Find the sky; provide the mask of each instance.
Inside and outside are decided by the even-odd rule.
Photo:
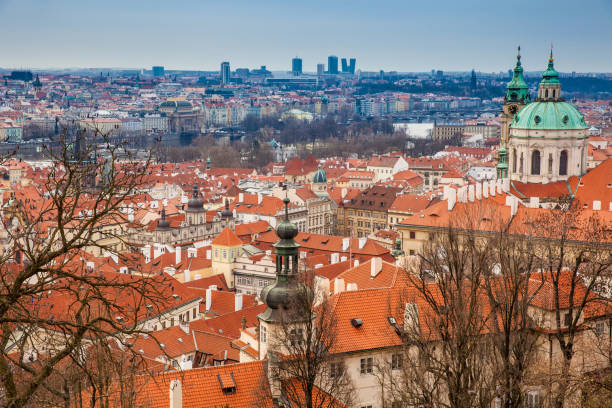
[[[170,69],[218,70],[221,61],[230,60],[232,70],[239,67],[254,68],[265,65],[272,70],[290,70],[291,57],[302,57],[305,71],[316,71],[316,63],[327,63],[327,55],[357,58],[357,68],[365,71],[392,70],[407,72],[440,70],[496,72],[509,69],[514,65],[517,44],[521,46],[523,66],[528,70],[545,70],[551,41],[554,45],[555,66],[561,72],[612,72],[612,0],[486,0],[463,1],[453,0],[307,0],[163,0],[0,0],[0,68],[29,68],[106,67],[150,69],[151,65],[162,65]]]

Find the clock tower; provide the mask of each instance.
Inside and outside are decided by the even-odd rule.
[[[513,78],[508,84],[504,100],[502,116],[502,138],[501,145],[506,146],[508,141],[509,129],[515,115],[520,109],[531,101],[528,86],[525,81],[523,75],[523,69],[521,63],[520,47],[519,45],[516,65],[513,71]]]

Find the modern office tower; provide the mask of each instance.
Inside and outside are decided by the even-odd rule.
[[[346,58],[342,58],[341,61],[341,72],[344,73],[348,73],[349,71],[348,63]]]
[[[230,79],[230,63],[227,61],[225,61],[221,63],[220,71],[221,83],[224,85],[229,83]]]
[[[331,74],[337,74],[339,73],[338,68],[338,57],[333,55],[328,57],[328,73]]]
[[[317,65],[317,75],[321,76],[322,75],[324,74],[325,69],[325,65],[321,63],[320,63],[318,64]]]
[[[163,77],[165,74],[165,70],[164,66],[153,66],[152,69],[154,78],[155,77]]]
[[[350,58],[349,63],[349,73],[354,75],[356,71],[356,58]]]
[[[292,71],[293,75],[297,76],[302,74],[302,59],[297,57],[296,57],[292,59]]]

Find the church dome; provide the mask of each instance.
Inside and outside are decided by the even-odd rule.
[[[321,165],[319,165],[318,168],[313,177],[313,183],[321,183],[319,184],[327,183],[326,174]]]
[[[589,128],[580,112],[571,104],[566,102],[538,101],[529,104],[522,108],[515,116],[510,126],[511,129],[546,130],[581,130]]]
[[[204,211],[203,205],[203,201],[199,198],[199,193],[197,184],[194,184],[193,189],[193,194],[192,198],[188,201],[187,206],[187,210],[190,211]]]

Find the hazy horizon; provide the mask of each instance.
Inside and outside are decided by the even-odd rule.
[[[357,69],[372,71],[426,72],[430,70],[500,72],[513,67],[517,44],[521,46],[525,71],[545,70],[550,43],[554,43],[555,66],[561,72],[612,72],[612,2],[605,0],[586,0],[578,8],[576,2],[561,0],[554,3],[518,0],[510,4],[480,0],[468,3],[445,1],[415,3],[396,0],[374,5],[362,0],[312,1],[307,4],[269,0],[263,5],[243,0],[202,2],[187,0],[175,5],[156,0],[121,2],[114,0],[93,4],[72,0],[44,3],[34,0],[0,0],[0,13],[5,18],[0,33],[4,39],[0,56],[0,66],[7,69],[88,69],[92,68],[149,69],[154,65],[162,65],[171,70],[218,70],[221,61],[229,60],[232,68],[255,68],[265,64],[271,71],[288,71],[294,55],[303,58],[304,71],[315,72],[317,63],[327,64],[328,55],[357,58]]]

